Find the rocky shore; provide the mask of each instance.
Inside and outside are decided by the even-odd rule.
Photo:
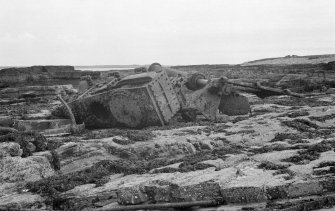
[[[5,94],[19,98],[28,91],[24,88],[17,88],[10,91],[0,90],[1,99],[0,108],[0,128],[13,128],[11,132],[0,130],[0,210],[7,209],[91,210],[110,209],[122,206],[182,202],[189,202],[220,199],[222,203],[215,208],[193,208],[197,210],[297,210],[332,206],[335,201],[335,137],[335,94],[317,91],[311,92],[305,99],[282,95],[261,99],[251,94],[245,94],[251,104],[251,114],[240,116],[219,116],[216,122],[210,122],[199,116],[197,122],[186,123],[177,115],[168,126],[146,128],[139,130],[120,128],[88,130],[78,134],[62,133],[43,133],[43,131],[61,129],[66,122],[61,123],[51,115],[51,110],[60,104],[51,89],[34,89],[34,98],[26,98],[20,102],[5,102]],[[64,91],[68,96],[76,93],[75,88],[65,86]],[[26,100],[41,97],[37,100]]]

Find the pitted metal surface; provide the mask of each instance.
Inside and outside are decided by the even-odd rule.
[[[70,105],[78,122],[84,122],[87,127],[101,128],[106,127],[123,127],[140,128],[153,125],[166,125],[170,120],[180,109],[180,104],[172,85],[165,71],[163,71],[158,73],[154,72],[143,73],[127,77],[110,90],[105,92],[74,101]]]
[[[135,93],[125,90],[117,90],[112,94],[112,98],[108,103],[110,110],[112,116],[119,122],[127,126],[132,127],[139,127],[146,115],[142,107],[141,100]]]

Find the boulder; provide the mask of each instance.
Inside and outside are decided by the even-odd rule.
[[[18,143],[12,142],[4,142],[0,143],[0,158],[11,156],[21,156],[23,152]]]
[[[11,127],[15,124],[14,123],[13,119],[9,116],[0,116],[0,127]]]
[[[88,207],[93,205],[93,203],[98,203],[102,204],[113,203],[116,199],[121,204],[140,204],[148,201],[165,202],[169,202],[190,201],[215,199],[220,196],[220,184],[229,182],[236,177],[236,168],[228,168],[218,171],[213,168],[208,168],[208,169],[184,173],[177,172],[173,173],[147,174],[138,175],[134,174],[125,176],[120,174],[111,175],[108,183],[98,187],[94,184],[88,184],[77,187],[61,194],[60,197],[65,206],[67,206],[68,202],[76,204],[76,207]]]
[[[37,156],[39,156],[46,157],[51,165],[52,168],[57,171],[58,170],[60,170],[60,162],[58,156],[58,154],[54,151],[42,151],[40,152],[36,152],[32,155]]]
[[[16,194],[18,189],[19,185],[18,183],[0,183],[0,201],[2,196],[3,198],[4,196]]]
[[[56,129],[64,127],[68,125],[71,125],[72,123],[70,119],[51,119],[49,120],[43,119],[39,120],[18,120],[16,126],[19,131],[40,131],[52,129]]]
[[[247,155],[243,154],[239,154],[235,155],[230,155],[224,160],[220,159],[212,160],[208,160],[200,162],[201,163],[208,164],[216,167],[217,170],[219,170],[230,167],[233,167],[237,165],[241,162],[245,161],[249,159]]]
[[[325,92],[328,94],[335,94],[335,88],[330,88]]]
[[[288,191],[288,197],[292,198],[305,196],[312,195],[322,194],[324,191],[322,184],[318,181],[298,181],[300,182],[296,182],[289,185],[288,188],[287,193]]]
[[[289,183],[283,177],[283,175],[278,175],[274,176],[273,173],[275,171],[265,171],[257,167],[257,163],[251,161],[247,161],[236,166],[238,173],[236,179],[232,180],[227,183],[220,183],[221,190],[221,194],[224,200],[228,203],[246,203],[263,202],[267,200],[267,196],[266,187],[280,187],[285,185]]]
[[[0,160],[0,183],[7,182],[33,181],[35,181],[54,175],[55,173],[46,157],[38,156],[31,156],[26,158],[16,157],[5,157]]]
[[[180,163],[176,163],[169,165],[157,168],[155,168],[149,171],[149,173],[154,173],[161,170],[166,169],[173,169],[178,170],[180,165],[181,165],[182,162],[178,162]]]
[[[60,208],[66,210],[76,209],[77,210],[91,207],[92,205],[96,205],[100,207],[106,204],[112,203],[117,201],[117,197],[116,192],[117,186],[122,180],[123,174],[116,174],[110,176],[110,182],[102,186],[98,187],[94,184],[87,184],[76,187],[59,195],[61,203],[59,205]],[[133,179],[135,175],[132,175]]]
[[[215,171],[215,168],[208,168],[208,169],[184,173],[177,172],[175,173],[166,173],[149,176],[150,175],[143,175],[136,180],[128,181],[123,181],[118,187],[118,202],[121,204],[138,204],[150,200],[161,202],[193,201],[214,199],[220,196],[220,183],[226,183],[236,177],[236,168],[227,168],[219,171]]]
[[[103,160],[114,160],[118,159],[118,157],[110,153],[109,148],[101,144],[92,142],[93,143],[80,143],[68,142],[55,150],[59,157],[61,164],[61,173],[65,174],[82,170],[90,167],[96,163]]]
[[[46,200],[39,195],[28,193],[24,193],[22,194],[17,194],[0,197],[0,210],[19,210],[28,209],[35,210],[46,209],[46,206],[44,202]]]
[[[188,136],[187,141],[190,143],[195,147],[195,149],[199,151],[204,150],[213,150],[214,146],[211,143],[212,139],[207,138],[189,137]]]
[[[131,145],[125,146],[124,147],[125,150],[139,157],[150,159],[153,159],[158,157],[165,158],[170,158],[182,155],[190,154],[194,154],[197,150],[192,143],[190,143],[187,139],[191,137],[168,137],[161,135],[153,139],[148,142],[137,142]],[[199,141],[199,149],[207,149],[212,147],[207,140],[203,142]],[[198,143],[196,140],[195,143]]]
[[[68,95],[77,93],[77,90],[73,88],[74,87],[70,84],[71,85],[64,85],[44,86],[30,86],[11,88],[7,88],[0,90],[0,97],[3,98],[11,98],[30,97],[45,97],[47,96],[54,97],[56,93],[60,92]]]
[[[5,135],[9,133],[13,133],[17,132],[17,130],[11,127],[1,127],[0,125],[0,135]]]
[[[38,113],[28,114],[24,114],[22,118],[26,120],[44,119],[46,119],[50,117],[51,116],[51,112],[48,110],[42,110]]]
[[[223,160],[219,158],[220,159],[212,160],[206,160],[199,163],[201,163],[211,165],[216,167],[216,169],[222,169],[223,167],[224,165],[225,167],[225,161],[223,161]]]

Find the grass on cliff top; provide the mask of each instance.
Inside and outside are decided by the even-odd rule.
[[[267,58],[246,62],[241,65],[247,66],[250,65],[284,65],[303,64],[311,64],[326,63],[335,60],[335,54],[327,54],[323,55],[308,55],[304,56],[292,55],[288,55],[284,57]]]

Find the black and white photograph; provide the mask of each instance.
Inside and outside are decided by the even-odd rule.
[[[29,210],[51,210],[116,211],[120,210],[165,211],[335,211],[335,0],[0,0],[0,211]]]

